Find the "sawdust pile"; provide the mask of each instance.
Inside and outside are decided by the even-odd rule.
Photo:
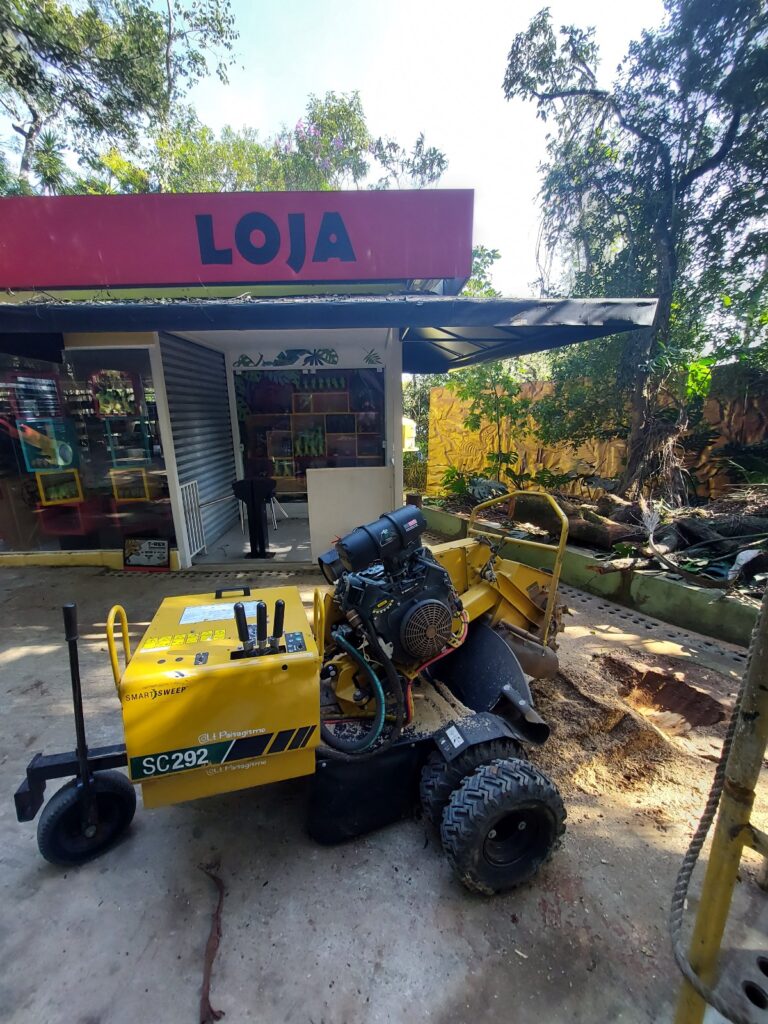
[[[612,653],[591,658],[561,657],[561,673],[554,679],[533,684],[537,708],[553,729],[549,743],[531,753],[532,759],[555,780],[565,793],[576,791],[597,794],[609,791],[663,788],[701,774],[703,756],[715,761],[722,738],[727,709],[704,693],[656,669],[638,665],[632,658]],[[674,682],[679,682],[685,697],[663,704],[659,695]],[[644,689],[632,681],[648,681]],[[680,713],[680,708],[686,709],[689,719]],[[698,713],[703,706],[707,713]]]

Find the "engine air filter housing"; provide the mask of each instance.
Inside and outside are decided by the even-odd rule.
[[[447,644],[452,634],[452,614],[445,602],[435,599],[426,599],[416,603],[403,617],[400,627],[400,642],[405,651],[416,660],[425,661],[441,652]]]

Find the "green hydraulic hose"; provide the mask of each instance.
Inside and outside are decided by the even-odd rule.
[[[385,722],[386,700],[382,684],[372,666],[359,651],[337,632],[332,635],[333,640],[344,650],[348,653],[367,675],[371,682],[375,691],[376,711],[372,730],[365,736],[363,741],[345,741],[333,735],[327,727],[321,725],[321,734],[326,743],[336,749],[346,752],[363,752],[371,748],[381,734]]]

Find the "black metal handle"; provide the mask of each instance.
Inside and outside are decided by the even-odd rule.
[[[285,603],[283,599],[278,599],[275,603],[273,630],[272,634],[274,639],[278,639],[283,635]]]
[[[73,603],[68,603],[63,606],[63,611],[65,634],[65,639],[68,642],[78,639],[77,614],[77,606]]]
[[[245,648],[250,644],[250,638],[246,614],[242,602],[237,602],[234,606],[234,613],[237,629],[238,637]]]
[[[267,607],[265,601],[258,601],[256,604],[256,629],[257,641],[260,647],[265,647],[267,640]]]
[[[242,591],[243,596],[249,597],[251,593],[250,587],[244,587],[221,589],[215,591],[215,599],[221,599],[224,594],[235,594]]]

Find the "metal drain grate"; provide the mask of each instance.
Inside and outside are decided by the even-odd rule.
[[[239,581],[257,578],[278,578],[282,579],[291,577],[308,575],[311,573],[295,570],[259,570],[226,572],[228,571],[217,571],[207,572],[195,570],[177,570],[170,573],[163,574],[165,579],[183,579],[196,580],[209,579]],[[113,578],[125,578],[140,577],[144,578],[149,575],[158,576],[157,572],[143,571],[139,569],[127,570],[112,570],[106,567],[101,574]]]
[[[746,662],[747,653],[746,649],[718,641],[706,636],[679,628],[665,622],[566,585],[561,584],[558,589],[562,597],[572,606],[573,611],[581,609],[601,612],[609,624],[628,632],[633,632],[641,635],[645,632],[652,633],[655,637],[686,645],[700,656],[705,657],[710,653],[732,663],[736,666],[742,666]]]

